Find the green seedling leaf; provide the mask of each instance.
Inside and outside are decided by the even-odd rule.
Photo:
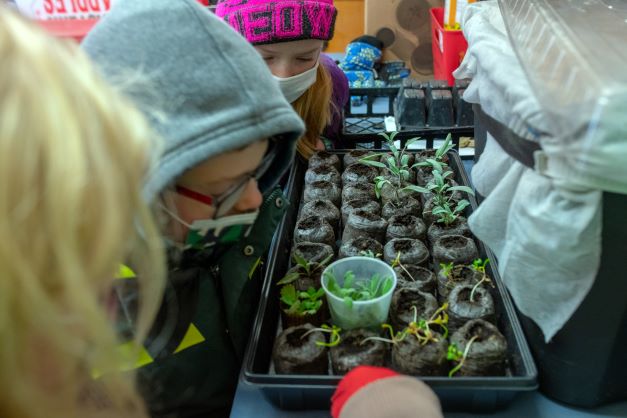
[[[405,146],[406,149],[409,148],[410,145],[412,145],[418,141],[422,139],[418,137],[417,137],[409,139],[406,143]]]
[[[429,190],[423,187],[414,185],[407,185],[409,186],[405,186],[402,190],[407,190],[412,191],[418,193],[429,193]]]
[[[277,282],[277,285],[284,285],[292,283],[297,280],[300,276],[297,272],[293,272],[288,274],[281,279]]]
[[[361,158],[363,159],[360,159],[360,162],[364,164],[380,168],[387,168],[387,166],[379,161],[367,160],[365,158]]]
[[[295,303],[296,303],[298,299],[296,290],[294,286],[292,285],[286,285],[281,288],[280,293],[280,300],[286,304],[286,305],[291,306]]]
[[[444,143],[436,150],[436,154],[435,155],[436,159],[441,160],[446,153],[453,148],[454,145],[452,143],[452,137],[450,133],[449,133],[445,139]]]
[[[466,193],[474,196],[475,194],[473,190],[470,187],[466,186],[450,186],[449,188],[448,186],[448,191],[457,191],[464,192]]]

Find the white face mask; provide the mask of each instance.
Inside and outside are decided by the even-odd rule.
[[[288,78],[274,77],[278,81],[281,91],[290,104],[292,103],[304,94],[306,90],[314,84],[316,80],[319,62],[318,61],[314,67],[300,74]]]
[[[164,211],[177,221],[189,228],[185,243],[175,245],[182,249],[194,248],[198,249],[202,249],[206,252],[215,250],[215,246],[231,244],[238,241],[243,238],[247,237],[258,215],[258,211],[241,214],[226,216],[215,219],[206,219],[196,220],[191,223],[187,223],[164,205],[160,205]]]

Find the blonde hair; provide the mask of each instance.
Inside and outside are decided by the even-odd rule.
[[[0,3],[0,203],[0,390],[0,416],[8,418],[146,416],[145,408],[133,385],[132,375],[117,372],[122,360],[112,324],[101,299],[111,287],[119,262],[129,261],[141,281],[140,331],[137,338],[142,340],[159,306],[165,271],[160,237],[151,213],[141,196],[142,183],[154,161],[149,154],[153,135],[141,114],[104,83],[76,45],[50,38]],[[91,373],[97,369],[104,376],[94,381]]]
[[[309,159],[316,150],[316,144],[324,130],[331,120],[331,112],[333,108],[332,99],[332,80],[330,75],[324,66],[321,63],[318,67],[316,81],[302,96],[292,103],[294,109],[304,121],[306,128],[305,134],[301,137],[297,143],[297,152],[306,159]]]

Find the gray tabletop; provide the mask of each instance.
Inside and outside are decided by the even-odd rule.
[[[567,407],[550,400],[538,392],[536,391],[518,395],[507,409],[488,416],[496,418],[627,418],[627,402],[623,402],[606,406],[592,410],[587,410]],[[293,418],[327,418],[331,416],[328,411],[285,411],[277,408],[270,403],[257,388],[240,381],[236,394],[230,418],[258,418],[262,417]],[[463,413],[446,413],[445,418],[478,418],[485,415]]]

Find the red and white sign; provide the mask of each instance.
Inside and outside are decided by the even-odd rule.
[[[17,7],[23,14],[31,18],[39,20],[87,19],[99,18],[109,11],[111,7],[116,0],[16,0]]]

